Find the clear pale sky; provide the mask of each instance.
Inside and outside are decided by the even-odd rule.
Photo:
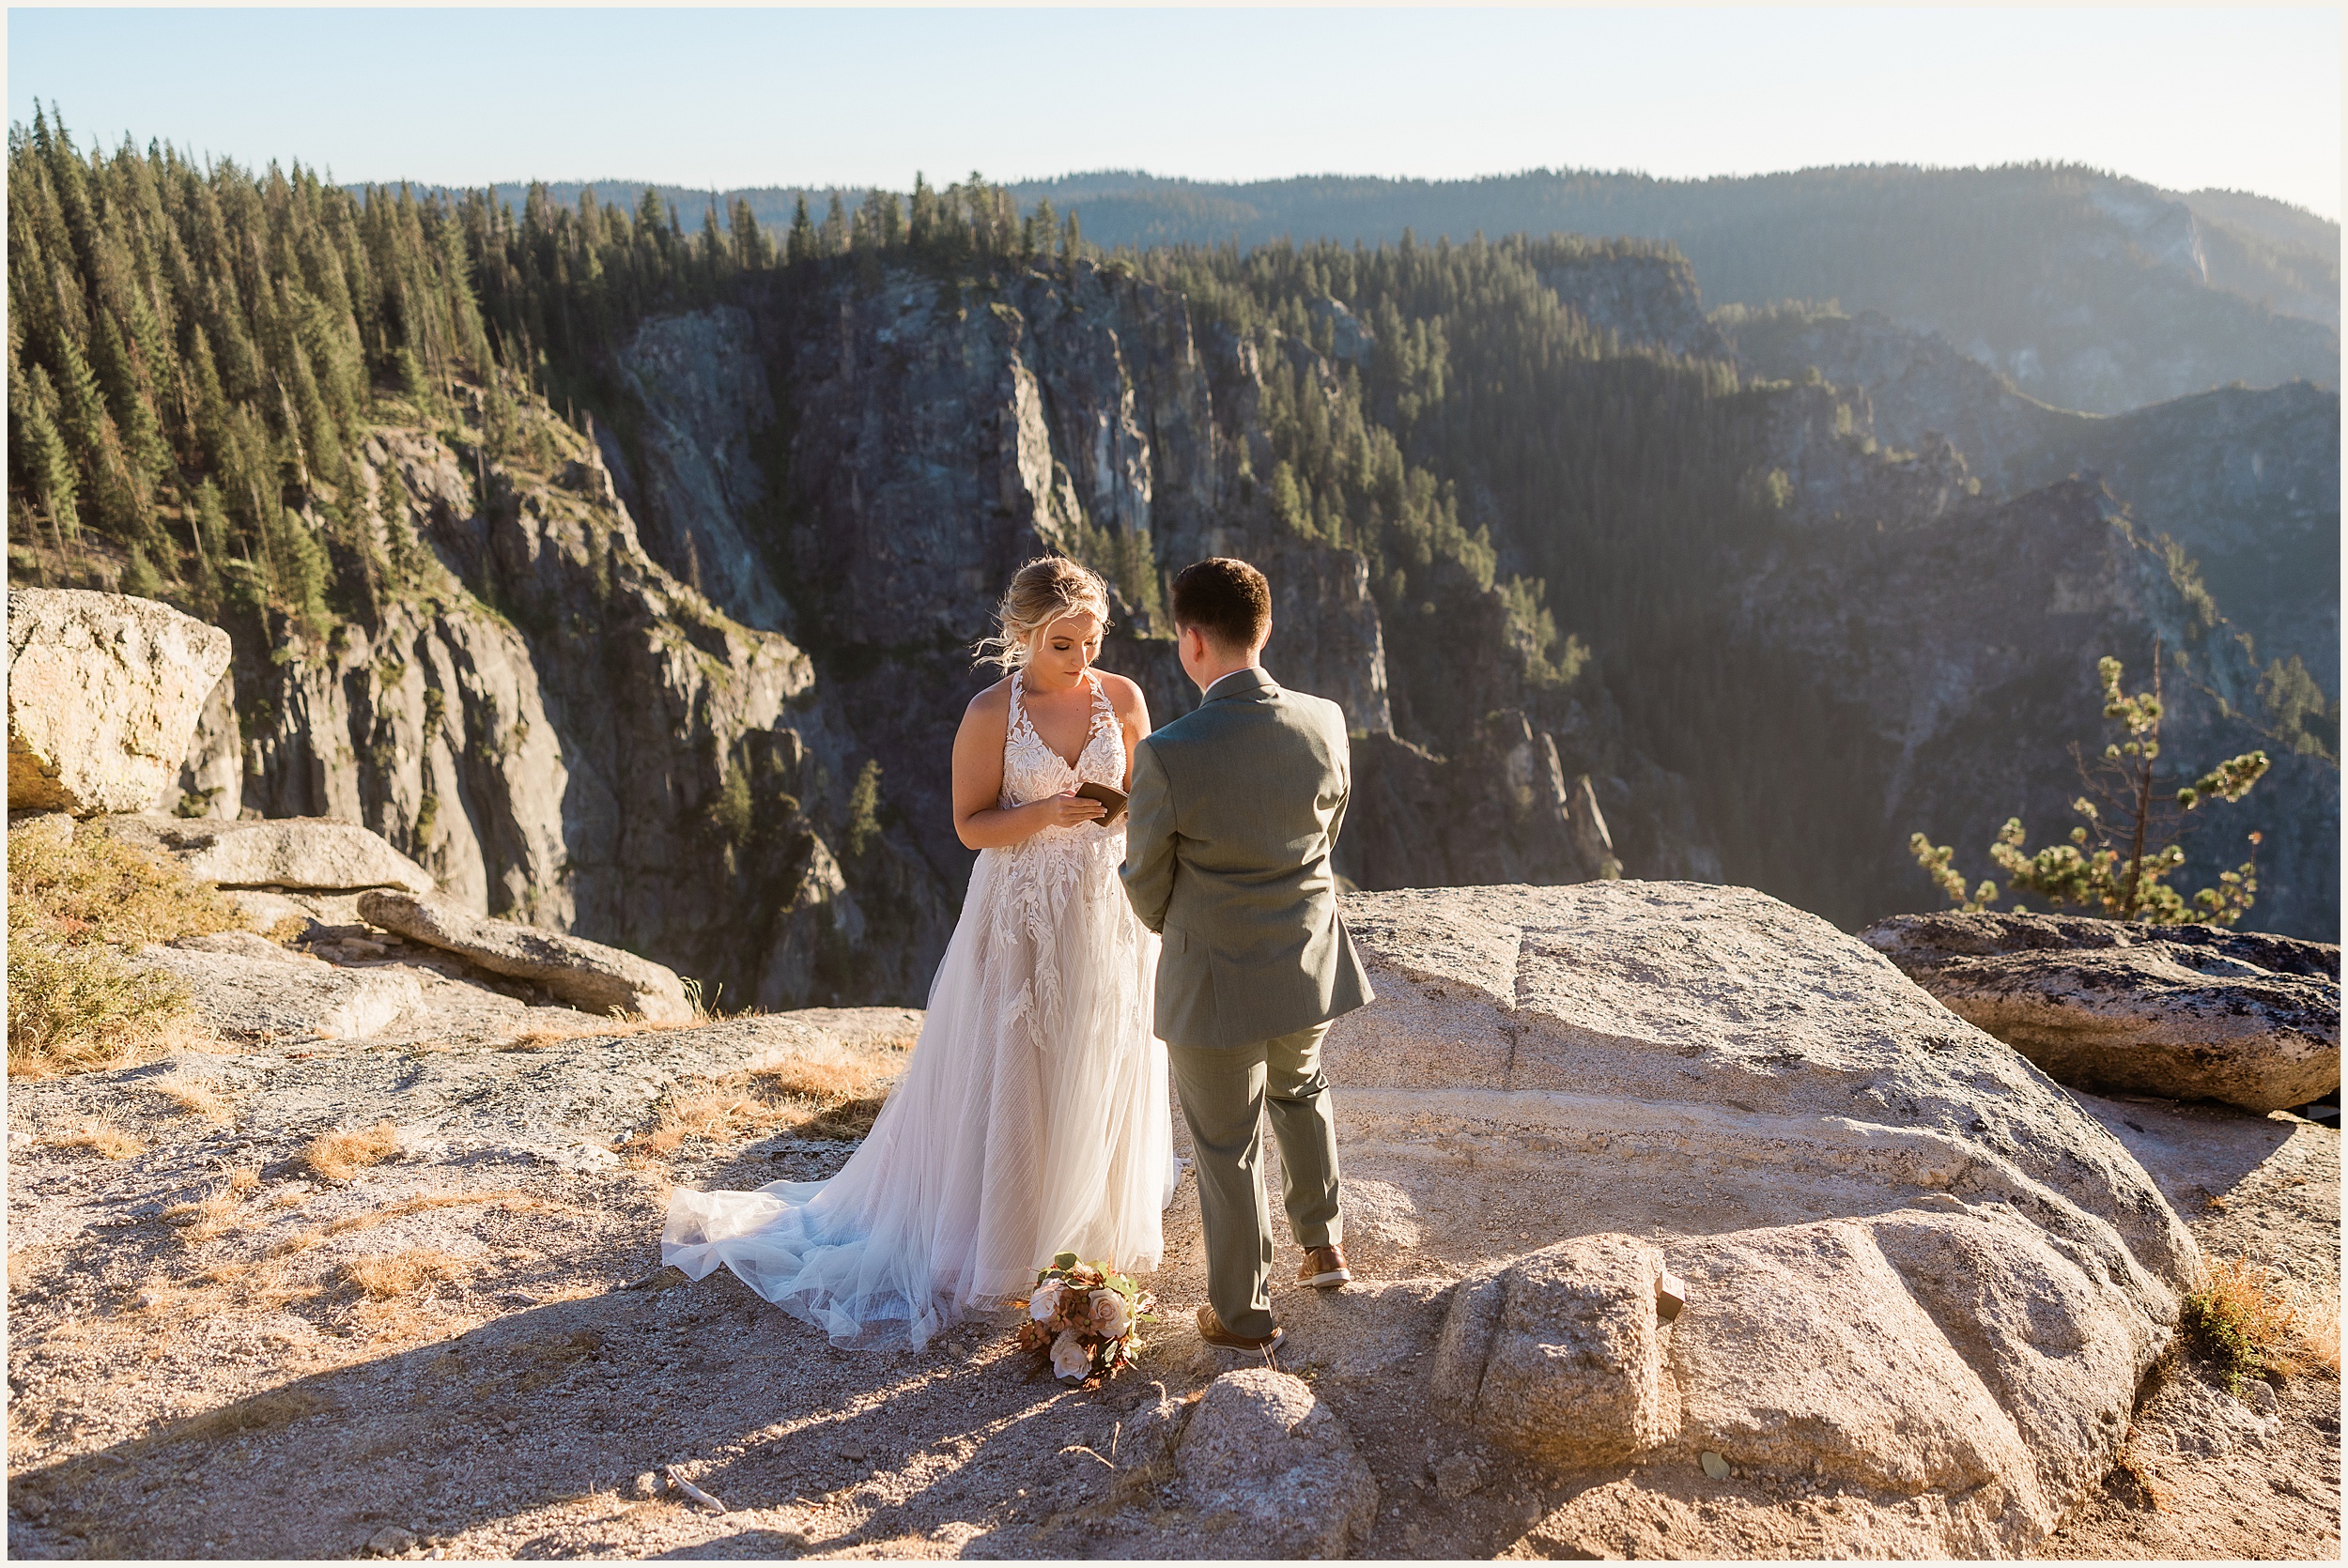
[[[2337,8],[1320,9],[14,9],[8,11],[8,113],[27,123],[35,98],[56,104],[81,141],[159,138],[248,163],[299,159],[344,179],[471,184],[516,178],[646,180],[701,186],[910,184],[914,172],[1013,179],[1113,167],[1221,180],[1325,173],[1458,177],[1544,167],[1634,169],[1667,177],[1752,173],[1865,161],[1968,165],[2034,160],[2089,162],[2172,189],[2244,188],[2340,217],[2342,47]]]

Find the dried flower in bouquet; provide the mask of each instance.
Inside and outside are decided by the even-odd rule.
[[[1063,1382],[1085,1384],[1108,1377],[1131,1362],[1141,1347],[1137,1326],[1155,1321],[1155,1299],[1131,1278],[1102,1264],[1080,1261],[1073,1252],[1063,1252],[1039,1272],[1036,1287],[1025,1305],[1028,1315],[1015,1336],[1019,1347],[1039,1353]]]

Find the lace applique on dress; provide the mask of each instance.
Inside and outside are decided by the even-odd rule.
[[[1112,706],[1098,679],[1089,671],[1085,677],[1092,690],[1093,703],[1086,744],[1074,765],[1045,743],[1034,726],[1024,700],[1024,671],[1012,672],[999,803],[1006,809],[1027,804],[1089,781],[1121,789],[1127,768],[1122,735]],[[1065,834],[1074,829],[1046,829]]]

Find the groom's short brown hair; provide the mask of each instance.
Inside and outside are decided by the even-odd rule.
[[[1177,629],[1197,629],[1226,652],[1251,650],[1266,639],[1271,621],[1271,599],[1268,581],[1256,567],[1234,558],[1211,558],[1184,568],[1172,584],[1172,616]]]

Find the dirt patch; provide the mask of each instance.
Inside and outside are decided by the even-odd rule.
[[[2130,1099],[2085,1101],[2138,1154],[2187,1220],[2212,1266],[2211,1284],[2188,1311],[2204,1318],[2147,1382],[2126,1447],[2098,1493],[2073,1514],[2040,1555],[2071,1559],[2337,1559],[2340,1550],[2339,1132],[2280,1112],[2265,1118],[2222,1107]]]
[[[1167,1307],[1134,1374],[1085,1391],[1036,1377],[1003,1320],[962,1324],[921,1352],[842,1352],[722,1272],[694,1285],[659,1268],[657,1238],[672,1181],[743,1187],[835,1173],[854,1144],[816,1134],[813,1105],[853,1106],[904,1061],[887,1032],[811,1025],[797,1015],[692,1032],[568,1038],[522,1053],[479,1044],[426,1054],[352,1043],[174,1066],[221,1082],[236,1120],[212,1124],[135,1086],[152,1068],[20,1084],[10,1099],[10,1544],[14,1556],[228,1557],[444,1553],[447,1557],[1166,1557],[1197,1550],[1165,1461],[1169,1412],[1240,1360],[1199,1345],[1188,1318],[1205,1291],[1193,1176],[1167,1215],[1166,1263],[1149,1283]],[[1383,1493],[1371,1557],[1670,1553],[1674,1527],[1728,1528],[1747,1556],[1804,1555],[1845,1502],[1831,1487],[1779,1489],[1691,1473],[1664,1494],[1649,1483],[1611,1540],[1551,1538],[1541,1522],[1615,1483],[1595,1473],[1562,1481],[1395,1400],[1392,1381],[1351,1370],[1387,1330],[1440,1309],[1442,1237],[1364,1238],[1364,1288],[1323,1299],[1274,1285],[1293,1339],[1284,1360],[1345,1419]],[[2148,1391],[2125,1461],[2049,1546],[2048,1556],[2323,1556],[2337,1544],[2338,1386],[2318,1367],[2289,1377],[2263,1416],[2182,1357]],[[2162,1179],[2202,1184],[2195,1230],[2213,1255],[2287,1268],[2293,1288],[2337,1277],[2338,1134],[2307,1124],[2129,1105],[2127,1115],[2201,1154]],[[693,1136],[641,1170],[564,1152],[623,1146],[713,1084],[767,1109]],[[395,1154],[329,1182],[303,1157],[351,1103],[369,1104],[401,1131]],[[117,1161],[60,1138],[103,1115],[142,1152]],[[705,1508],[670,1483],[670,1469],[725,1506]]]

